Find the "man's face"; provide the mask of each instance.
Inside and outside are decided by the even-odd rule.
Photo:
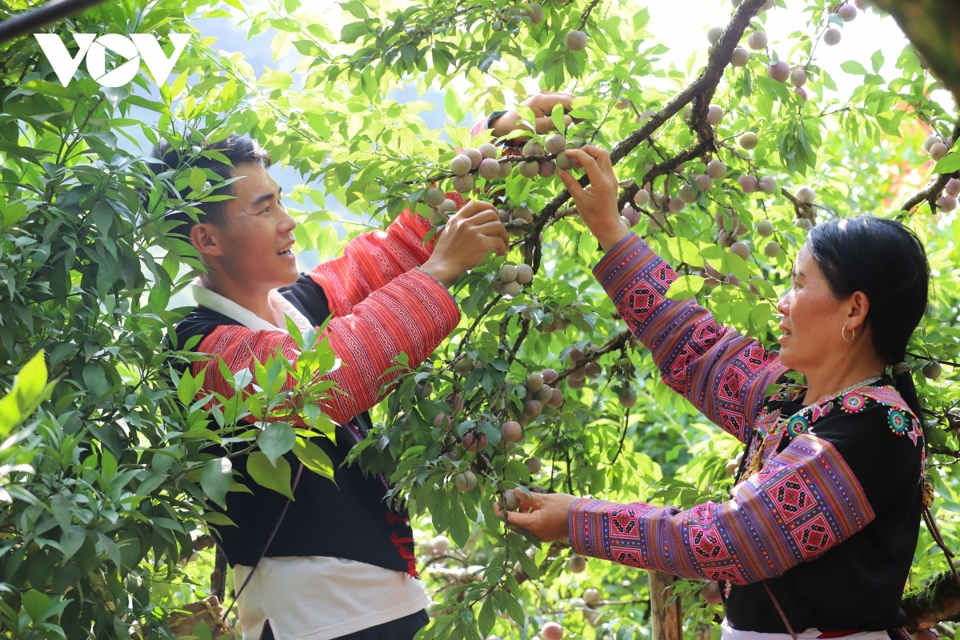
[[[287,212],[281,201],[280,186],[259,163],[247,162],[235,166],[234,173],[239,179],[232,183],[235,199],[224,201],[226,224],[213,230],[217,238],[218,252],[215,256],[220,277],[226,277],[251,290],[268,290],[294,283],[300,274],[293,249],[294,239],[292,233],[297,223]]]

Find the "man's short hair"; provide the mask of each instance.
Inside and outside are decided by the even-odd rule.
[[[151,156],[164,165],[157,172],[179,168],[184,165],[211,170],[224,180],[234,177],[234,167],[245,162],[255,162],[266,168],[271,164],[269,153],[255,141],[246,135],[231,134],[223,140],[204,145],[202,151],[213,150],[221,154],[232,163],[233,167],[220,160],[201,155],[193,151],[175,148],[165,139],[152,151]],[[210,222],[221,227],[226,223],[225,204],[229,200],[219,200],[212,202],[198,203],[197,208],[202,212],[198,216],[198,222]],[[188,213],[179,210],[166,215],[164,219],[180,222],[175,228],[170,233],[188,238],[193,227],[196,223]],[[213,191],[212,195],[222,195],[235,196],[232,183]],[[180,192],[180,197],[184,200],[191,190],[187,188]]]

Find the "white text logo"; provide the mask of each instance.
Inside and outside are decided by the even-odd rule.
[[[133,34],[129,38],[116,34],[108,34],[98,37],[94,34],[72,34],[79,48],[75,58],[71,56],[60,37],[54,34],[34,34],[62,85],[66,87],[86,55],[87,71],[103,87],[119,87],[130,83],[139,71],[140,57],[144,61],[150,74],[158,84],[165,82],[190,39],[190,34],[172,34],[168,37],[174,45],[174,53],[168,58],[161,48],[155,36],[146,34]],[[128,61],[106,72],[106,53],[107,49]]]

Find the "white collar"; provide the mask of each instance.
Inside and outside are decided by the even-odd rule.
[[[204,287],[197,281],[192,286],[193,297],[197,304],[222,314],[238,322],[252,330],[277,331],[288,333],[286,326],[279,327],[259,317],[253,312],[230,299],[216,292]],[[286,316],[292,319],[301,332],[313,328],[308,319],[275,289],[269,292],[269,301],[271,308],[278,310]]]

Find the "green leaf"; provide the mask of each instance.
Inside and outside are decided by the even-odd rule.
[[[69,500],[61,493],[57,493],[51,500],[50,506],[55,519],[62,530],[67,531],[71,525],[72,519],[72,509]]]
[[[496,610],[492,598],[486,597],[481,607],[477,622],[481,636],[487,637],[492,630],[496,622]]]
[[[69,559],[81,549],[86,539],[86,533],[84,528],[79,525],[70,525],[64,532],[61,537],[60,542],[61,549],[63,553],[63,560],[65,561]]]
[[[948,174],[960,170],[960,151],[953,151],[942,158],[937,162],[934,168],[934,172],[940,174]]]
[[[217,504],[225,508],[225,497],[232,480],[232,465],[228,458],[215,458],[204,463],[200,481],[201,488],[207,496]]]
[[[446,92],[444,99],[444,108],[446,113],[451,121],[458,124],[464,119],[464,111],[460,104],[457,92],[456,92],[451,89]]]
[[[247,462],[247,470],[253,480],[258,484],[264,487],[275,491],[293,500],[293,495],[291,491],[291,471],[289,463],[282,457],[278,459],[275,467],[262,451],[255,451],[249,455]]]
[[[558,132],[564,132],[566,127],[564,105],[558,102],[552,109],[551,114],[551,119]]]
[[[462,508],[453,508],[450,512],[449,528],[449,532],[453,540],[460,548],[466,545],[470,535],[470,525]],[[456,507],[460,505],[454,505]]]
[[[36,590],[31,589],[23,593],[22,598],[22,606],[27,615],[35,622],[42,620],[46,612],[50,606],[51,601],[50,597]]]
[[[118,546],[113,540],[102,533],[98,532],[98,538],[101,548],[107,556],[114,564],[118,568],[122,566],[121,554]]]
[[[326,453],[317,445],[308,439],[302,438],[297,438],[293,450],[298,459],[304,464],[307,469],[322,476],[333,480],[335,471],[332,461]]]
[[[271,422],[261,432],[258,438],[258,444],[261,450],[267,457],[271,464],[275,465],[278,458],[293,449],[296,439],[296,435],[293,428],[289,423],[283,422]]]
[[[192,167],[188,179],[188,184],[189,188],[198,194],[203,192],[207,181],[207,177],[203,170],[197,167]]]
[[[842,62],[840,66],[843,71],[849,74],[856,75],[867,75],[868,71],[864,68],[862,64],[854,60]]]
[[[666,296],[667,298],[675,300],[681,300],[691,298],[702,289],[704,283],[704,279],[697,275],[683,275],[671,284]]]

